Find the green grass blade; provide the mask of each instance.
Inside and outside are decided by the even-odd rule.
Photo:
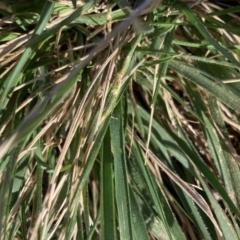
[[[6,239],[7,234],[6,229],[7,231],[8,214],[10,214],[7,212],[10,202],[12,192],[12,188],[14,177],[14,164],[19,153],[19,147],[16,147],[11,155],[10,159],[3,176],[4,181],[1,182],[1,186],[0,193],[2,197],[1,196],[0,220],[0,235],[5,237]]]
[[[114,192],[115,192],[113,179],[114,179],[113,165],[113,161],[111,149],[111,143],[110,132],[111,131],[107,130],[104,140],[103,147],[102,146],[101,167],[101,202],[100,200],[101,208],[101,239],[112,240],[112,239],[116,239],[116,225],[115,220],[116,218],[115,213],[115,209],[114,200],[115,196]]]
[[[220,228],[225,239],[231,239],[235,240],[239,239],[237,236],[236,232],[233,227],[230,221],[225,212],[221,209],[220,205],[216,201],[211,193],[209,189],[202,178],[198,172],[198,176],[200,181],[203,186],[204,190],[207,195],[213,209],[215,215],[218,221]]]
[[[150,192],[149,193],[150,197],[151,195],[152,206],[150,207],[154,206],[154,211],[157,211],[157,214],[163,225],[166,235],[168,239],[180,239],[184,240],[186,238],[185,237],[179,226],[171,209],[169,205],[161,191],[157,186],[152,175],[144,163],[145,162],[143,152],[142,152],[138,143],[134,141],[134,146],[133,144],[132,150],[133,156],[139,168],[140,173],[146,185],[145,189]]]
[[[76,204],[78,204],[81,193],[81,192],[87,181],[90,173],[93,167],[93,165],[99,152],[103,140],[108,127],[109,121],[109,117],[105,119],[105,120],[99,128],[99,130],[95,138],[95,140],[91,151],[89,155],[88,157],[87,155],[87,160],[82,172],[79,178],[78,184],[75,192],[74,195],[72,202],[71,202],[66,215],[65,223],[68,223],[71,218],[73,212],[75,212],[75,208]],[[65,225],[67,229],[68,224],[65,224]],[[86,159],[86,156],[82,157]]]
[[[158,91],[160,83],[165,76],[168,68],[168,61],[161,63],[161,67],[157,77],[157,81],[154,93],[153,92],[152,103],[153,108],[155,104],[157,99],[158,93]],[[170,32],[167,33],[165,40],[164,48],[163,51],[167,53],[166,54],[163,54],[159,57],[162,58],[170,58],[171,55],[167,52],[170,52],[171,46],[173,39],[175,31],[174,27]]]
[[[218,51],[222,53],[224,57],[225,57],[230,61],[235,64],[239,67],[240,65],[240,63],[233,57],[231,53],[230,53],[213,38],[210,33],[205,27],[199,20],[196,16],[185,4],[178,0],[175,0],[176,4],[180,10],[181,10],[188,20],[191,23],[196,27],[199,32],[205,39],[206,40],[214,46]]]
[[[166,148],[169,151],[191,172],[193,172],[193,169],[188,159],[192,159],[194,165],[196,165],[200,172],[204,172],[206,178],[222,197],[226,202],[232,211],[234,211],[239,217],[240,214],[236,207],[231,200],[225,190],[219,182],[216,177],[209,169],[204,163],[204,162],[199,155],[196,150],[193,146],[189,144],[186,140],[182,139],[184,135],[180,137],[174,132],[166,126],[160,126],[158,122],[153,118],[152,134],[155,134],[156,139],[161,142]],[[149,128],[148,127],[149,121],[149,115],[146,111],[139,107],[138,109],[141,113],[142,118],[145,125],[145,129]]]
[[[124,134],[122,119],[122,107],[120,102],[115,109],[111,120],[110,125],[111,143],[114,161],[115,179],[116,199],[118,214],[118,218],[120,235],[120,239],[125,240],[129,239],[133,239],[133,225],[131,217],[131,208],[128,183],[127,176],[127,171],[125,151]]]
[[[79,1],[5,0],[0,3],[1,26],[0,37],[0,104],[0,190],[2,197],[0,201],[0,239],[44,240],[59,239],[135,239],[156,239],[167,240],[204,239],[209,240],[240,239],[239,218],[240,192],[239,188],[240,124],[240,80],[239,66],[240,48],[239,7],[217,1],[147,0]],[[150,4],[153,8],[145,12]]]
[[[132,190],[133,189],[129,188],[130,199],[132,215],[133,231],[134,235],[134,239],[148,240],[149,239],[147,231],[145,222],[144,221],[143,217],[141,213],[138,205]]]
[[[173,60],[169,63],[169,67],[180,74],[185,78],[189,80],[194,82],[204,88],[218,99],[231,108],[240,113],[240,101],[239,96],[228,88],[223,86],[222,84],[220,85],[217,83],[212,81],[198,72],[192,67],[186,65],[180,62]]]
[[[202,211],[198,207],[187,194],[182,191],[181,189],[177,188],[176,190],[178,193],[179,198],[180,198],[185,210],[192,222],[195,224],[201,234],[201,238],[204,239],[209,240],[216,239],[217,235],[213,233],[212,232],[213,225]],[[192,213],[190,214],[187,213]]]
[[[43,187],[42,189],[43,179],[43,169],[40,163],[39,165],[38,163],[37,168],[37,180],[36,199],[36,210],[37,214],[39,214],[42,208],[42,195]],[[38,141],[36,148],[36,152],[39,152],[35,154],[38,155],[37,158],[39,157],[42,161],[43,159],[43,157],[41,151],[41,146],[39,142]],[[42,229],[40,228],[38,232],[38,239],[41,239],[41,233]]]
[[[217,105],[214,106],[214,110],[211,106],[211,108],[208,113],[208,108],[205,104],[203,100],[203,96],[200,93],[195,84],[194,84],[190,82],[186,83],[186,90],[188,93],[189,98],[196,113],[200,116],[201,120],[201,122],[200,126],[202,127],[205,137],[207,143],[213,159],[216,167],[218,169],[218,173],[226,184],[225,186],[229,196],[230,196],[233,202],[236,202],[235,195],[232,195],[233,188],[232,187],[231,181],[228,181],[231,179],[230,174],[225,157],[223,153],[223,149],[221,147],[221,142],[216,131],[214,126],[212,124],[211,120],[209,119],[210,115],[214,116],[214,112],[216,112],[217,106]],[[212,96],[208,97],[211,98],[215,98]],[[220,118],[220,114],[219,112],[219,116]]]
[[[26,48],[13,71],[11,73],[5,81],[0,94],[1,95],[0,100],[1,109],[4,109],[8,102],[9,98],[9,91],[14,88],[17,84],[19,80],[19,76],[22,70],[29,59],[33,53],[33,49],[30,47],[26,47]],[[44,6],[41,17],[34,33],[32,37],[33,40],[35,38],[43,32],[44,28],[49,20],[51,16],[53,10],[54,4],[53,2],[47,1]]]
[[[234,149],[228,136],[228,133],[225,124],[221,115],[215,98],[211,97],[209,99],[209,107],[211,114],[212,118],[216,124],[216,125],[221,132],[222,136],[219,136],[219,145],[220,145],[218,153],[224,154],[223,155],[222,160],[220,163],[222,171],[223,178],[226,190],[231,198],[237,197],[236,198],[238,206],[240,205],[240,194],[239,189],[240,175],[239,167],[237,163],[237,154]]]

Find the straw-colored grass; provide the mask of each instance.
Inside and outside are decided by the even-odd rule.
[[[0,86],[0,239],[85,239],[123,239],[150,239],[172,240],[223,239],[230,240],[240,239],[239,219],[240,189],[239,155],[240,119],[240,61],[240,7],[232,1],[171,0],[167,1],[128,1],[124,0],[108,1],[52,1],[0,1],[0,77]]]

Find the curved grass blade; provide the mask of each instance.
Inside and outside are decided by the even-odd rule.
[[[189,98],[196,113],[200,116],[201,120],[200,124],[204,133],[209,148],[213,159],[214,159],[215,165],[218,171],[219,177],[220,175],[223,181],[224,181],[226,190],[228,194],[231,198],[234,203],[236,203],[236,197],[237,191],[233,192],[233,185],[231,181],[231,176],[230,172],[228,168],[228,163],[224,153],[226,150],[226,145],[224,150],[221,139],[219,137],[213,124],[214,122],[216,124],[220,121],[221,117],[220,113],[218,113],[218,118],[215,118],[218,107],[215,98],[212,96],[205,96],[210,100],[206,103],[212,103],[207,106],[203,100],[203,96],[202,96],[194,83],[188,82],[186,84],[186,90],[188,94]],[[214,117],[214,121],[211,123],[210,117]],[[231,158],[231,163],[236,162],[237,161]],[[235,165],[234,168],[238,169]],[[223,130],[223,124],[221,128]],[[210,107],[209,112],[208,107]]]
[[[100,149],[104,137],[108,127],[111,115],[115,108],[118,102],[122,97],[122,96],[125,91],[129,81],[123,81],[124,77],[128,70],[129,64],[132,60],[132,55],[138,43],[141,39],[141,36],[138,36],[135,40],[132,47],[123,64],[123,66],[116,78],[117,78],[107,98],[106,104],[106,108],[104,113],[101,117],[101,123],[97,131],[92,144],[90,152],[86,152],[83,158],[83,162],[86,162],[80,177],[79,178],[79,182],[72,201],[68,210],[66,220],[67,222],[71,217],[71,213],[75,211],[75,207],[77,203],[81,193],[81,191],[85,184],[87,180]]]
[[[120,33],[118,32],[124,29],[131,24],[134,19],[139,15],[146,5],[147,4],[142,4],[140,8],[132,12],[132,14],[109,34],[95,47],[90,51],[87,57],[78,64],[75,67],[70,73],[64,76],[64,80],[55,86],[47,95],[43,100],[43,101],[38,103],[30,113],[23,121],[13,134],[1,144],[0,149],[0,160],[9,149],[15,144],[16,144],[26,137],[26,134],[28,134],[40,124],[53,110],[59,103],[67,94],[79,78],[82,68],[85,67],[94,56],[107,46],[110,40],[114,37]],[[129,54],[126,59],[122,70],[117,77],[117,84],[113,87],[112,92],[112,97],[116,96],[122,89],[122,84],[121,83],[123,75],[127,72],[130,62],[131,62],[133,53],[138,43],[142,39],[140,34],[136,39],[131,49]],[[106,112],[102,119],[104,119],[110,115],[117,101],[110,101],[111,107],[107,106]]]
[[[71,221],[72,212],[73,213],[74,213],[76,209],[74,208],[78,205],[80,197],[82,190],[86,183],[88,179],[90,173],[93,167],[93,165],[99,152],[101,146],[106,132],[109,125],[110,115],[109,117],[105,119],[105,120],[99,128],[94,140],[93,145],[89,154],[88,156],[88,151],[83,158],[87,158],[86,164],[85,164],[80,176],[79,177],[78,185],[74,194],[73,200],[72,201],[69,206],[68,211],[67,211],[64,225],[67,227],[69,225],[69,221]],[[68,232],[68,230],[65,231]]]
[[[140,169],[141,175],[146,185],[145,189],[149,192],[149,196],[151,197],[152,205],[154,206],[154,210],[152,211],[156,211],[159,219],[160,219],[165,230],[166,235],[165,236],[169,239],[179,239],[183,240],[186,238],[185,237],[179,226],[171,209],[163,194],[156,184],[156,182],[148,168],[146,168],[144,156],[139,143],[139,139],[135,137],[135,139],[132,148],[132,154],[135,160],[137,165]],[[146,151],[146,149],[143,150]]]
[[[153,152],[149,150],[149,157],[153,159],[166,174],[187,194],[193,199],[196,203],[205,213],[211,220],[220,235],[222,234],[220,229],[215,219],[214,218],[212,213],[208,205],[201,195],[199,194],[185,182],[181,179],[162,163]],[[136,137],[141,145],[141,146],[145,151],[145,147],[144,145],[138,137]]]
[[[230,239],[237,240],[240,238],[238,238],[235,230],[231,222],[224,211],[223,210],[214,198],[210,191],[208,186],[205,183],[200,173],[197,173],[199,181],[200,181],[208,198],[214,213],[217,219],[223,235],[224,237],[224,239]],[[220,235],[219,239],[223,239],[221,237]]]
[[[237,154],[234,149],[229,138],[227,130],[223,119],[221,115],[215,98],[213,97],[209,97],[209,109],[211,113],[211,116],[214,121],[216,125],[218,135],[220,135],[219,138],[219,144],[221,146],[215,146],[219,148],[218,153],[224,156],[222,156],[222,160],[220,163],[225,186],[228,191],[229,197],[230,195],[233,199],[236,195],[238,206],[240,206],[240,193],[239,188],[240,178],[240,174],[239,167],[237,162],[238,157]]]
[[[29,45],[25,50],[18,62],[16,66],[9,76],[8,76],[3,85],[2,89],[0,93],[0,98],[1,112],[3,108],[4,109],[8,102],[10,90],[14,88],[17,84],[19,80],[19,76],[23,68],[29,59],[29,57],[33,54],[33,50]],[[54,4],[53,2],[47,1],[44,6],[41,16],[35,31],[30,41],[31,41],[37,37],[37,36],[41,35],[45,27],[51,16],[53,10]]]
[[[189,171],[194,173],[194,169],[192,168],[192,164],[189,163],[189,159],[191,159],[196,167],[198,168],[200,172],[204,172],[204,175],[208,181],[216,190],[221,196],[228,205],[228,206],[239,218],[240,214],[237,208],[233,203],[226,192],[215,176],[204,163],[203,161],[193,146],[188,144],[188,142],[181,138],[174,132],[170,128],[165,125],[163,129],[155,119],[153,119],[153,129],[152,134],[155,134],[156,139],[161,142],[165,146],[167,150],[171,152]],[[139,111],[142,117],[146,130],[149,123],[149,115],[146,111],[139,107]]]
[[[226,58],[237,66],[240,67],[240,63],[233,57],[231,53],[230,53],[213,38],[210,33],[205,27],[199,20],[193,12],[189,9],[187,5],[178,0],[175,0],[175,2],[178,7],[183,13],[189,21],[191,23],[196,27],[200,34],[220,52],[222,53],[225,58],[226,56]]]
[[[223,84],[219,85],[218,83],[212,81],[205,76],[204,76],[200,73],[196,71],[196,69],[190,66],[188,66],[178,61],[174,60],[173,60],[169,62],[169,68],[180,74],[185,78],[189,80],[194,82],[204,88],[218,99],[231,108],[239,113],[240,113],[240,99],[236,92],[230,91],[232,90],[228,87],[224,87],[224,85]]]
[[[179,199],[180,198],[185,210],[189,217],[196,227],[201,235],[202,235],[201,238],[203,239],[210,240],[218,238],[216,237],[218,236],[210,231],[213,229],[213,225],[211,222],[203,212],[189,196],[183,191],[178,187],[175,187],[176,190],[178,194]]]
[[[226,239],[238,239],[235,230],[230,222],[229,217],[228,219],[227,215],[221,207],[220,205],[214,197],[210,190],[211,188],[206,184],[206,180],[203,179],[202,175],[205,176],[206,174],[206,169],[201,170],[200,168],[198,169],[195,168],[194,173],[195,173],[195,177],[200,181],[207,196],[208,201],[210,202],[209,206],[211,207],[212,212],[216,218],[220,229],[221,229],[221,232],[217,231],[218,235],[218,239],[222,239],[223,235]],[[191,145],[193,150],[194,148],[193,143],[189,141],[186,135],[183,131],[180,130],[181,134],[180,137],[188,143],[190,147]],[[237,214],[239,212],[235,211],[236,215]],[[228,224],[225,223],[228,222]],[[218,228],[215,229],[218,230]]]

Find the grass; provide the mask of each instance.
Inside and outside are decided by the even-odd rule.
[[[240,107],[239,62],[240,41],[239,18],[240,7],[229,1],[160,1],[149,9],[150,0],[144,3],[124,0],[108,1],[26,1],[1,1],[0,6],[1,21],[0,42],[0,104],[1,108],[0,115],[0,225],[1,239],[124,239],[196,240],[201,239],[240,239],[239,221],[240,217],[240,176],[239,167]]]

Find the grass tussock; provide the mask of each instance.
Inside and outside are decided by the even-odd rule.
[[[0,239],[124,239],[175,239],[179,240],[216,239],[240,239],[239,219],[240,189],[239,155],[240,119],[240,60],[240,8],[236,1],[211,0],[205,1],[186,0],[152,1],[66,1],[11,1],[0,2],[0,149]]]

